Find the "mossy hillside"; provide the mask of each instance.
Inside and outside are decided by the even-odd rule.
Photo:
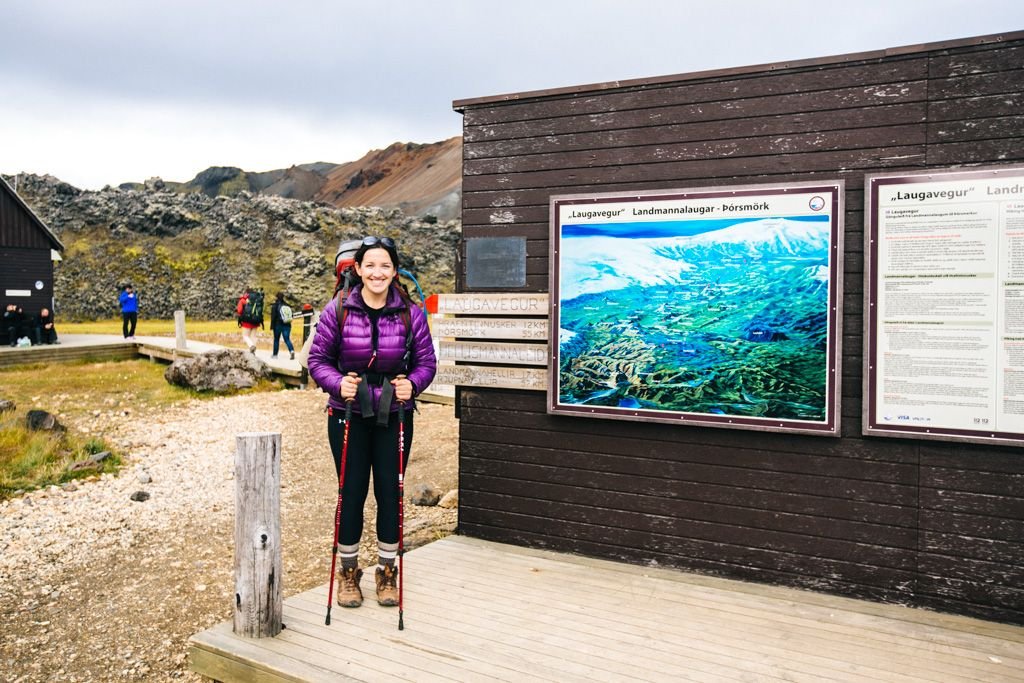
[[[67,246],[64,259],[55,269],[55,294],[58,317],[69,321],[111,317],[117,313],[117,294],[124,283],[131,282],[139,293],[141,317],[172,318],[175,310],[184,310],[191,320],[221,319],[232,315],[237,298],[246,287],[259,287],[269,294],[283,290],[292,303],[323,307],[333,291],[335,251],[340,242],[369,235],[390,236],[398,242],[404,266],[416,275],[426,293],[448,292],[454,289],[455,257],[461,228],[455,220],[441,225],[405,216],[400,210],[375,208],[337,209],[324,205],[242,192],[234,197],[179,194],[163,189],[130,190],[106,188],[98,192],[83,192],[53,179],[30,176],[23,179],[24,197]]]

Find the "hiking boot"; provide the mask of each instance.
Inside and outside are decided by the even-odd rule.
[[[276,354],[272,354],[271,357],[271,359],[277,359],[278,357],[278,355]]]
[[[375,574],[376,584],[376,592],[379,605],[384,606],[397,606],[399,603],[399,595],[397,587],[397,582],[398,572],[396,567],[392,565],[386,565],[382,568],[378,567]]]
[[[296,352],[292,351],[290,353],[290,359],[293,360],[295,359],[295,353]]]
[[[344,607],[359,607],[363,601],[363,597],[360,586],[360,581],[363,573],[361,569],[356,568],[346,569],[343,568],[338,576],[337,593],[337,605]]]

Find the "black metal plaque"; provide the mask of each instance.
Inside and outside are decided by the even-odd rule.
[[[466,262],[467,286],[471,289],[500,288],[520,288],[526,286],[526,237],[504,237],[466,238]]]

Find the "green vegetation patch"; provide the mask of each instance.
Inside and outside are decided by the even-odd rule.
[[[121,456],[110,448],[103,439],[93,437],[86,439],[69,432],[46,432],[29,430],[25,425],[24,416],[18,411],[14,416],[0,423],[0,500],[8,498],[20,491],[29,491],[118,470],[122,461]],[[90,457],[108,451],[108,456],[97,461]]]
[[[58,323],[59,332],[65,334],[99,334],[122,335],[122,319],[118,318],[81,322],[72,322]],[[186,317],[186,332],[189,339],[200,339],[195,335],[220,334],[238,336],[238,327],[236,319],[220,320],[194,320]],[[175,336],[175,323],[173,319],[154,319],[144,318],[140,320],[139,334],[143,333],[147,336]]]

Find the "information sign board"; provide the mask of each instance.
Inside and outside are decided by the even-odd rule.
[[[873,175],[866,177],[865,308],[864,433],[870,435],[1024,444],[1024,166],[1004,167]]]
[[[450,337],[482,339],[497,339],[546,340],[548,336],[548,318],[538,319],[523,318],[515,319],[489,318],[445,317],[434,315],[431,322],[431,332],[436,337]]]
[[[480,387],[484,388],[505,388],[544,391],[547,385],[547,370],[542,368],[457,365],[439,364],[434,382],[439,384]]]
[[[557,196],[551,198],[551,365],[548,412],[586,416],[839,436],[843,187],[841,180],[805,183],[623,193]]]
[[[547,365],[547,344],[505,343],[459,341],[442,341],[439,345],[439,360],[450,361],[460,361],[522,365]]]

